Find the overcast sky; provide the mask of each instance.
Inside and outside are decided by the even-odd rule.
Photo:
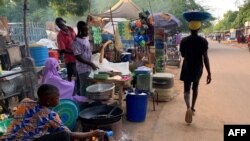
[[[238,10],[238,5],[241,5],[243,2],[243,0],[197,0],[201,5],[206,7],[207,8],[212,10],[208,11],[215,17],[220,18],[222,18],[224,13],[225,13],[229,10],[235,11]]]

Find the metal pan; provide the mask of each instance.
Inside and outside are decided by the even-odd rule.
[[[96,106],[89,107],[83,110],[79,113],[79,116],[83,124],[84,123],[96,125],[102,125],[111,124],[116,122],[120,120],[122,116],[123,112],[124,111],[120,108],[116,106],[104,105],[94,105]]]

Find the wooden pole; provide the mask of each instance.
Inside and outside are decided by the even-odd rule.
[[[115,37],[115,29],[113,19],[112,11],[111,10],[111,6],[110,9],[111,21],[113,29],[114,35],[114,39]],[[116,62],[118,57],[117,56],[117,50],[116,50],[115,51],[115,60]],[[115,44],[115,39],[114,41],[114,46]],[[116,49],[116,46],[115,48]]]
[[[111,21],[113,29],[114,34],[115,36],[115,29],[113,19],[112,11],[111,10],[111,6],[110,9]]]
[[[28,0],[24,0],[24,6],[23,13],[24,11],[23,21],[23,25],[24,31],[23,29],[24,33],[25,47],[26,51],[26,55],[25,56],[29,57],[30,55],[29,46],[28,45],[27,30],[27,20],[26,22],[27,10],[28,10],[27,7]]]

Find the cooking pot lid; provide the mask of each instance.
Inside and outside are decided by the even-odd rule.
[[[157,73],[153,75],[153,78],[173,78],[175,76],[173,74],[169,73]]]
[[[65,125],[69,128],[72,129],[74,128],[77,118],[78,118],[79,110],[75,102],[71,100],[67,99],[61,99],[59,104],[55,107],[51,109],[56,112],[57,112],[61,119],[64,124]]]

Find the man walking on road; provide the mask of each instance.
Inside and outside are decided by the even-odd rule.
[[[210,69],[209,60],[207,52],[208,48],[208,43],[206,39],[198,35],[198,32],[201,26],[201,21],[197,21],[190,20],[189,23],[189,28],[191,32],[191,35],[186,37],[182,39],[180,46],[180,51],[183,58],[184,58],[181,73],[180,80],[184,81],[184,98],[187,108],[186,116],[185,117],[185,121],[188,123],[192,123],[192,117],[195,111],[195,105],[198,94],[198,91],[199,81],[202,75],[203,69],[203,62],[208,73],[207,78],[207,83],[208,85],[211,81],[211,74]],[[193,92],[192,103],[190,106],[190,93],[191,85]]]

